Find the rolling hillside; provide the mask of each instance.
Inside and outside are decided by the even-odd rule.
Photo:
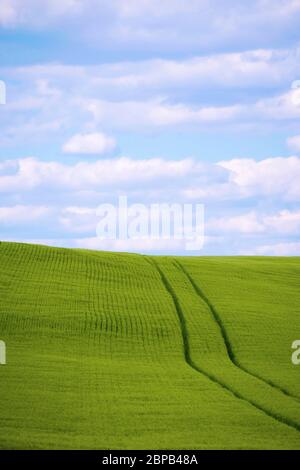
[[[0,366],[0,449],[58,449],[62,448],[105,449],[300,449],[300,368],[291,364],[291,343],[300,336],[300,260],[296,258],[269,258],[159,257],[62,249],[2,242],[0,246],[0,340],[6,341],[8,365]]]

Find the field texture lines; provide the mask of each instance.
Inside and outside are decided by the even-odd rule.
[[[193,287],[196,293],[207,305],[213,317],[218,325],[226,347],[228,356],[233,364],[244,372],[264,382],[268,385],[300,403],[299,398],[295,395],[277,384],[273,383],[272,381],[262,377],[253,371],[247,370],[247,368],[240,363],[238,358],[235,356],[231,342],[221,315],[216,310],[199,285],[194,280],[188,272],[178,260],[174,261],[174,262],[182,271],[189,280]]]
[[[231,352],[237,364],[248,372],[258,377],[299,402],[300,390],[299,370],[290,361],[290,347],[300,328],[300,311],[299,306],[300,300],[299,279],[300,273],[299,258],[244,257],[246,258],[198,258],[197,264],[191,259],[183,258],[179,260],[196,285],[209,300],[215,311],[220,317],[231,346]]]
[[[0,338],[7,346],[7,364],[0,367],[0,449],[300,449],[300,421],[299,402],[291,396],[300,397],[294,369],[289,369],[289,357],[285,358],[285,347],[280,341],[277,353],[274,344],[281,333],[288,342],[300,317],[296,297],[299,262],[282,259],[268,266],[246,259],[237,265],[235,260],[225,259],[148,257],[139,255],[74,250],[1,242],[0,247]],[[257,288],[250,275],[250,292],[256,292],[253,302],[244,296],[243,276],[258,266],[263,270],[252,276],[260,283]],[[273,352],[279,360],[278,366],[262,354],[264,333],[271,338],[266,347],[266,353]],[[282,285],[282,298],[272,307],[273,290],[280,290]],[[283,272],[291,277],[291,282],[277,283]],[[223,327],[216,320],[212,306],[220,317]],[[268,323],[264,315],[265,307],[270,310]],[[273,275],[276,279],[276,288],[272,286]],[[267,326],[267,333],[257,332]],[[227,340],[221,329],[226,328]],[[254,325],[260,318],[261,326]]]
[[[157,262],[167,288],[172,295],[178,311],[182,319],[183,331],[189,361],[196,369],[208,375],[221,385],[229,390],[237,397],[244,400],[269,416],[300,431],[300,404],[280,391],[250,374],[236,365],[231,355],[231,347],[220,318],[213,309],[208,300],[203,295],[178,261],[170,263],[169,259],[161,259]],[[210,336],[215,338],[213,344],[207,344],[207,340]]]

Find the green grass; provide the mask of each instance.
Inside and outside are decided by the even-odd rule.
[[[296,258],[172,258],[61,249],[2,242],[0,246],[0,339],[6,342],[8,364],[0,367],[0,449],[58,449],[62,448],[107,449],[213,449],[300,449],[300,368],[291,364],[291,343],[300,336],[300,298],[299,285],[300,261]]]

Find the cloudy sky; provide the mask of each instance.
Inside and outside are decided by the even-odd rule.
[[[0,0],[0,78],[7,86],[7,103],[0,106],[0,239],[33,242],[61,246],[148,252],[184,253],[181,241],[128,240],[102,241],[96,237],[97,207],[103,203],[116,204],[120,195],[127,195],[129,203],[201,203],[205,205],[205,246],[199,254],[233,254],[300,255],[300,0],[141,0]]]

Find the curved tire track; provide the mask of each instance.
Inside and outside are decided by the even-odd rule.
[[[195,371],[205,376],[210,380],[225,390],[236,398],[243,401],[263,413],[270,418],[295,430],[300,432],[300,425],[297,423],[286,419],[280,415],[271,412],[253,401],[246,398],[229,387],[226,383],[222,382],[219,378],[212,374],[211,374],[197,366],[192,359],[190,350],[188,330],[186,323],[185,317],[178,298],[167,277],[154,259],[144,257],[150,264],[154,266],[160,275],[163,284],[167,291],[171,297],[175,307],[181,328],[183,341],[184,357],[187,364]]]
[[[227,332],[221,317],[213,305],[199,286],[194,280],[190,274],[182,264],[178,260],[174,260],[173,263],[175,265],[180,269],[187,278],[191,284],[196,293],[207,305],[220,330],[222,336],[225,344],[228,356],[233,365],[247,374],[262,382],[278,391],[299,403],[300,399],[283,388],[273,383],[250,371],[240,363],[235,355]]]

